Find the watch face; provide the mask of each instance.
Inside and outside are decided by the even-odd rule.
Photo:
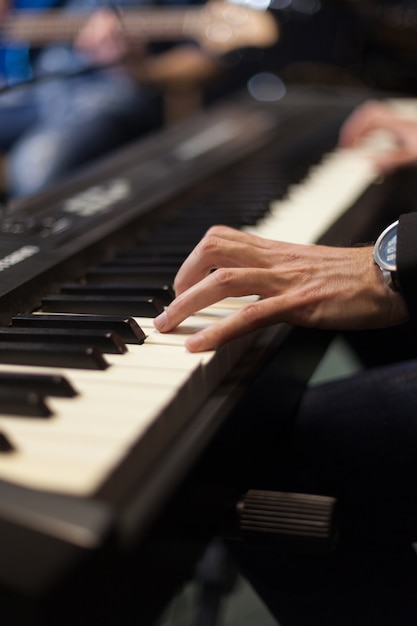
[[[374,254],[374,260],[380,267],[389,271],[396,271],[396,255],[397,231],[398,221],[384,230],[379,237],[375,245]]]

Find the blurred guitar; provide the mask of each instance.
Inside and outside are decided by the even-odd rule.
[[[219,55],[245,47],[269,47],[278,41],[279,31],[275,18],[269,13],[221,0],[212,0],[200,7],[184,7],[125,9],[120,14],[122,34],[131,40],[158,42],[188,39],[194,40],[209,53]],[[2,22],[0,33],[1,38],[9,42],[26,42],[35,47],[51,43],[60,43],[73,40],[89,17],[88,13],[65,12],[57,9],[46,11],[16,11]]]

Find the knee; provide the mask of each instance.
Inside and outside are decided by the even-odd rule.
[[[34,194],[55,181],[63,172],[61,165],[61,142],[58,135],[43,133],[19,140],[8,155],[6,170],[7,183],[10,195],[16,197]]]

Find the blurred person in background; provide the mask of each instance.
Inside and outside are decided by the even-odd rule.
[[[185,44],[175,49],[166,44],[156,49],[140,40],[128,41],[123,35],[122,10],[142,6],[142,2],[128,0],[117,2],[86,0],[59,1],[55,0],[0,0],[0,20],[6,20],[16,10],[28,12],[29,19],[32,12],[50,9],[62,9],[64,17],[70,11],[90,12],[74,42],[51,43],[41,48],[30,47],[30,42],[7,41],[4,37],[0,68],[0,151],[3,155],[3,192],[7,198],[23,197],[36,193],[84,165],[162,124],[163,111],[160,85],[164,80],[167,72],[204,72],[214,67],[214,62],[202,53],[197,45]],[[132,62],[140,71],[139,76],[146,77],[150,84],[145,85],[130,70]],[[147,64],[151,60],[154,66]]]

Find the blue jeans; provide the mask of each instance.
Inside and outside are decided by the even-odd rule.
[[[157,100],[124,74],[115,72],[95,72],[67,78],[50,80],[24,90],[18,90],[5,96],[0,96],[0,150],[8,153],[6,174],[10,196],[24,196],[32,194],[63,178],[85,164],[138,137],[160,123],[160,111]]]

